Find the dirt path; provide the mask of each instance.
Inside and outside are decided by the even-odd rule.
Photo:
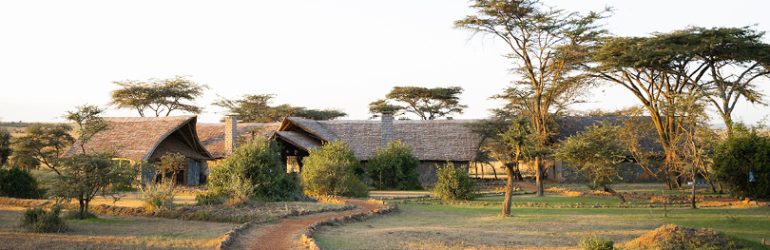
[[[381,206],[360,200],[349,199],[345,201],[358,207],[356,209],[340,212],[330,212],[298,217],[286,218],[275,224],[253,227],[237,237],[235,242],[229,249],[300,249],[304,249],[299,242],[299,235],[304,229],[313,224],[327,219],[338,218],[358,213],[371,211]]]

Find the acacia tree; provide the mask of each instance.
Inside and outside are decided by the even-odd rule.
[[[528,156],[527,148],[532,142],[532,132],[529,127],[529,122],[525,119],[515,119],[506,131],[499,135],[502,142],[506,145],[505,150],[511,159],[509,163],[505,164],[507,179],[502,211],[503,215],[506,216],[510,215],[511,209],[513,186],[513,179],[515,174],[518,174],[518,178],[522,180],[518,164]]]
[[[696,102],[704,95],[700,83],[705,80],[710,69],[713,69],[714,61],[704,60],[700,53],[709,41],[694,30],[684,30],[667,33],[660,33],[650,37],[620,37],[607,39],[595,53],[593,58],[597,61],[596,76],[606,81],[623,87],[631,92],[641,103],[656,129],[665,157],[665,165],[662,172],[670,189],[679,186],[678,169],[682,157],[677,150],[677,144],[683,134],[685,118],[696,116],[699,111],[683,104],[690,102]]]
[[[23,159],[27,162],[35,165],[40,164],[54,171],[57,175],[61,175],[60,164],[68,147],[74,142],[74,138],[70,134],[71,127],[65,124],[48,125],[38,124],[31,124],[24,129],[24,133],[13,142],[12,147],[15,153],[14,160]]]
[[[386,95],[386,99],[376,100],[370,104],[370,112],[374,114],[383,113],[411,113],[416,115],[423,120],[435,120],[436,118],[443,117],[456,113],[461,114],[467,106],[459,103],[459,96],[464,90],[460,87],[441,87],[431,88],[408,86],[401,87],[396,86]],[[398,104],[390,104],[395,101]]]
[[[709,62],[709,73],[710,79],[705,79],[700,85],[707,99],[717,111],[724,123],[728,135],[732,134],[733,124],[732,113],[738,101],[743,98],[750,102],[763,104],[763,94],[759,91],[754,83],[758,80],[770,76],[770,45],[762,41],[764,33],[756,31],[748,27],[734,28],[713,28],[709,29],[696,27],[686,30],[692,36],[700,42],[695,52],[704,61]]]
[[[100,116],[103,110],[97,106],[91,105],[83,105],[78,107],[73,111],[68,111],[64,116],[64,118],[74,123],[78,126],[78,143],[82,153],[86,154],[86,150],[84,146],[93,136],[107,128],[107,124]]]
[[[238,115],[238,119],[243,122],[275,122],[289,116],[297,116],[315,120],[332,120],[348,115],[341,111],[333,109],[317,110],[319,109],[310,109],[303,107],[297,107],[286,104],[271,107],[270,103],[274,96],[270,94],[259,94],[257,95],[246,95],[239,99],[229,99],[223,98],[213,103],[213,105],[225,108],[230,112]]]
[[[560,142],[556,152],[557,157],[569,163],[568,166],[573,168],[585,174],[592,181],[591,188],[594,189],[601,188],[605,191],[617,195],[621,201],[625,201],[622,195],[617,194],[609,185],[620,179],[618,168],[620,163],[627,161],[629,155],[626,144],[621,138],[621,127],[607,122],[600,122],[602,123],[592,125],[585,130]]]
[[[147,81],[137,81],[133,80],[117,81],[113,83],[121,87],[112,92],[112,104],[119,108],[133,109],[137,111],[143,118],[147,109],[151,110],[156,117],[163,116],[168,116],[174,111],[183,111],[197,114],[201,112],[201,107],[191,103],[197,98],[203,95],[203,92],[208,86],[196,83],[182,76],[177,76],[173,78],[163,79],[151,79]]]
[[[470,30],[479,33],[490,35],[505,42],[510,52],[506,57],[513,61],[515,66],[514,71],[523,77],[498,97],[509,101],[509,107],[521,110],[529,119],[530,127],[536,139],[535,143],[542,149],[546,149],[552,142],[553,131],[549,125],[554,114],[562,110],[568,105],[576,101],[586,84],[588,78],[583,66],[587,60],[587,56],[599,36],[607,33],[595,23],[604,17],[600,12],[590,12],[585,15],[552,8],[546,8],[537,0],[475,0],[471,6],[478,13],[455,22],[456,27]],[[538,196],[543,196],[542,169],[542,158],[548,156],[547,150],[537,150],[542,153],[535,156],[534,161],[536,170],[537,192]]]

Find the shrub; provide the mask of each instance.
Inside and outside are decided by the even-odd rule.
[[[163,181],[165,182],[149,184],[144,187],[142,191],[143,195],[143,199],[145,203],[145,208],[148,213],[156,213],[164,211],[173,209],[174,205],[173,202],[175,195],[173,184],[168,181]]]
[[[434,188],[433,193],[444,201],[459,200],[470,200],[476,197],[477,186],[475,181],[468,175],[467,171],[465,171],[451,163],[448,163],[444,166],[435,165],[438,169],[437,174],[437,181]]]
[[[21,218],[21,227],[31,232],[45,233],[66,231],[66,226],[64,222],[60,217],[61,207],[57,205],[48,212],[41,208],[31,208],[26,210]]]
[[[579,240],[578,247],[583,250],[613,250],[614,248],[614,242],[611,240],[604,239],[597,237],[589,237],[587,238],[582,238]]]
[[[340,141],[335,141],[326,144],[320,148],[311,151],[309,156],[304,160],[305,163],[301,175],[302,183],[305,189],[305,193],[311,195],[337,195],[357,197],[364,197],[368,195],[368,186],[361,181],[354,171],[360,167],[360,163],[355,157],[353,153],[347,145]]]
[[[770,198],[770,137],[760,135],[755,131],[749,131],[739,132],[737,130],[735,135],[727,139],[722,144],[718,145],[713,158],[714,162],[713,167],[716,176],[730,191],[734,195],[740,197],[765,198]]]
[[[212,169],[208,185],[211,195],[224,195],[230,198],[239,200],[256,199],[272,201],[287,200],[294,200],[302,198],[301,188],[297,179],[288,175],[280,159],[280,153],[278,147],[272,142],[262,138],[258,138],[237,148],[235,152],[227,158],[218,166]]]
[[[43,190],[39,189],[37,181],[28,171],[15,167],[8,169],[0,169],[0,196],[5,196],[17,198],[38,198],[42,196]]]
[[[209,191],[197,194],[195,198],[197,206],[198,205],[218,205],[224,203],[224,202],[227,197],[222,193],[217,193]]]
[[[372,184],[378,189],[388,189],[411,190],[420,188],[419,176],[416,170],[419,164],[419,160],[413,156],[409,147],[399,141],[394,141],[389,143],[384,149],[378,149],[372,159],[367,163],[366,170],[367,175],[372,179]]]

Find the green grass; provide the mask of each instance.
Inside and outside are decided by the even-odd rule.
[[[596,208],[591,207],[571,208],[561,208],[557,206],[580,203],[613,205],[620,204],[617,198],[549,196],[539,197],[525,196],[514,196],[514,204],[543,203],[554,207],[523,207],[513,208],[511,217],[499,217],[501,197],[484,197],[477,201],[453,204],[443,204],[435,200],[405,201],[399,205],[402,212],[367,221],[354,223],[321,231],[316,236],[322,248],[337,249],[348,249],[373,248],[377,249],[400,248],[412,249],[431,248],[574,248],[580,238],[596,235],[614,240],[619,243],[632,239],[648,231],[665,224],[677,224],[689,227],[710,228],[723,232],[752,248],[763,248],[760,244],[763,238],[770,239],[770,208],[710,208],[692,209],[679,207],[666,209],[641,207],[623,208],[614,207]]]

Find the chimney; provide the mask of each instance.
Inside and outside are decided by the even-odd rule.
[[[224,118],[224,133],[225,153],[228,155],[232,154],[237,146],[237,118],[235,114],[227,114]]]
[[[381,118],[381,147],[384,148],[390,141],[394,140],[394,124],[393,126],[394,118],[393,113],[385,112],[383,112]]]

